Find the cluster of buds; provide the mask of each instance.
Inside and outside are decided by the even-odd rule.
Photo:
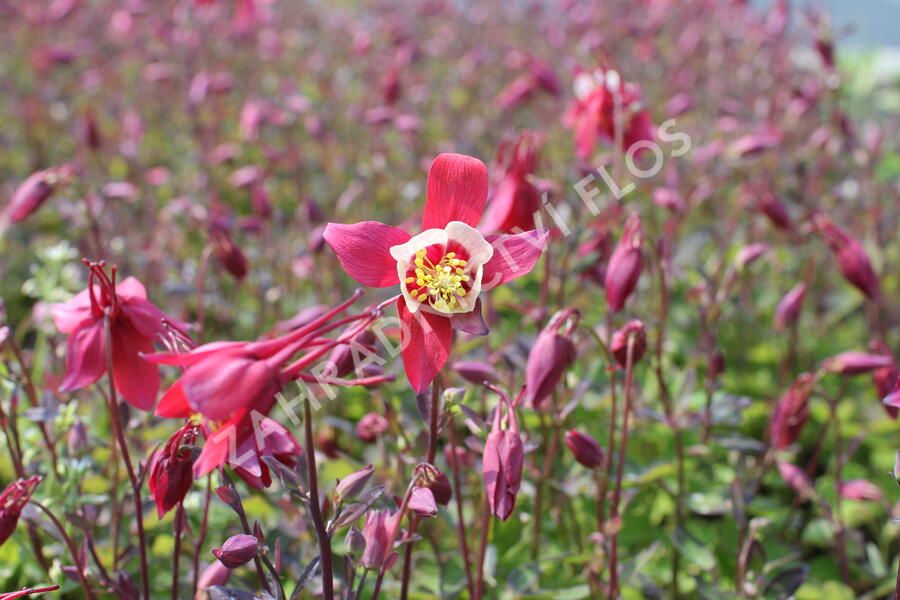
[[[485,444],[483,458],[483,473],[487,496],[491,512],[494,516],[503,521],[507,520],[514,510],[517,495],[521,482],[524,463],[524,449],[513,404],[506,395],[496,388],[488,386],[500,394],[501,402],[495,409],[492,427]],[[502,410],[506,407],[505,418]]]

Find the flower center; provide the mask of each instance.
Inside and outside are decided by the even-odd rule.
[[[451,310],[457,308],[459,304],[459,299],[464,297],[468,294],[470,277],[466,272],[465,268],[467,261],[458,257],[456,252],[447,252],[436,264],[429,258],[427,249],[421,249],[415,252],[414,269],[414,275],[406,277],[405,282],[410,295],[421,303],[427,303],[439,310]]]

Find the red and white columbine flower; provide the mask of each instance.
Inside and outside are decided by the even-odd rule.
[[[416,392],[421,392],[429,385],[448,359],[453,328],[473,334],[487,334],[487,328],[481,317],[479,297],[482,292],[530,272],[542,253],[547,237],[547,230],[536,230],[510,235],[484,235],[475,228],[482,216],[488,192],[487,168],[479,159],[458,154],[440,154],[432,163],[428,177],[426,202],[422,223],[422,232],[414,236],[403,230],[371,220],[350,225],[329,223],[324,233],[325,240],[334,251],[345,271],[360,284],[373,287],[387,287],[399,284],[401,293],[396,306],[402,323],[402,354],[408,379]]]

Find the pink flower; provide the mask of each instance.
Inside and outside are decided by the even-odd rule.
[[[612,142],[616,142],[616,111],[621,110],[624,127],[622,134],[623,147],[627,152],[635,143],[654,141],[653,125],[648,112],[643,108],[640,88],[637,84],[624,82],[618,70],[599,68],[592,72],[581,71],[577,74],[574,81],[574,91],[575,99],[566,117],[566,121],[573,129],[575,134],[576,154],[581,160],[587,160],[593,152],[597,136]]]
[[[389,423],[386,418],[379,414],[374,412],[369,412],[360,419],[356,425],[355,429],[358,437],[363,441],[367,443],[374,443],[378,437],[389,429]]]
[[[188,422],[172,436],[163,448],[154,453],[150,460],[149,469],[148,485],[152,496],[156,502],[159,518],[162,519],[164,515],[184,499],[193,482],[192,467],[196,457],[193,446],[197,439],[199,431],[197,426]]]
[[[441,154],[433,162],[428,176],[427,195],[421,233],[413,236],[403,230],[372,221],[348,225],[329,223],[323,235],[346,272],[359,283],[373,287],[387,287],[400,284],[401,295],[397,307],[402,326],[401,336],[402,354],[407,376],[415,392],[421,392],[430,384],[448,358],[454,328],[474,334],[487,334],[487,328],[481,316],[479,298],[481,292],[528,273],[541,255],[548,233],[543,229],[512,235],[483,236],[475,227],[482,216],[488,189],[487,171],[482,161],[458,154]]]
[[[492,428],[486,440],[483,457],[483,475],[491,513],[502,521],[507,520],[514,510],[517,495],[521,482],[524,463],[524,450],[518,427],[514,408],[508,398],[501,394],[501,404],[496,408]],[[504,403],[507,407],[506,418],[502,418]],[[506,429],[502,426],[506,421]]]
[[[0,495],[0,547],[4,544],[14,532],[22,511],[31,498],[37,486],[41,481],[41,477],[35,476],[26,479],[21,479],[11,482]]]
[[[605,276],[605,289],[607,302],[610,310],[615,313],[623,307],[627,299],[634,290],[640,277],[643,265],[642,242],[643,234],[639,215],[634,214],[628,218],[625,224],[622,237],[615,248],[609,261]]]
[[[372,511],[367,514],[365,523],[362,530],[362,534],[365,541],[365,549],[359,562],[365,568],[381,572],[386,572],[397,558],[397,553],[392,551],[390,545],[395,536],[395,531],[399,526],[400,512],[390,514],[386,511]]]
[[[199,578],[197,585],[198,590],[194,600],[207,600],[208,596],[204,591],[207,587],[224,585],[227,583],[232,571],[216,559],[208,566],[204,569]]]
[[[819,215],[813,223],[822,236],[834,255],[845,278],[872,301],[879,296],[880,290],[879,278],[872,267],[869,257],[862,245],[847,233],[833,224],[827,217]]]
[[[505,170],[489,204],[480,228],[484,232],[514,233],[535,229],[535,214],[541,209],[541,193],[531,180],[536,168],[536,153],[539,142],[537,136],[531,133],[523,133],[514,144],[505,143],[500,147],[497,162]]]
[[[115,266],[111,278],[106,274],[103,263],[87,263],[90,269],[88,288],[64,303],[52,305],[51,311],[55,324],[61,333],[69,334],[67,350],[67,375],[60,388],[61,392],[73,391],[94,383],[107,371],[105,318],[109,316],[111,329],[113,378],[116,389],[131,405],[143,410],[151,410],[159,390],[158,368],[142,359],[141,354],[153,352],[153,339],[166,333],[164,321],[179,329],[186,326],[173,320],[148,301],[145,288],[137,279],[130,277],[117,284]]]
[[[436,501],[433,492],[427,487],[415,487],[411,493],[408,506],[410,510],[419,516],[424,517],[433,517],[437,515],[438,511]]]
[[[900,409],[891,402],[885,402],[891,395],[900,392],[900,387],[894,384],[900,382],[900,367],[894,362],[892,365],[873,370],[871,375],[879,398],[885,399],[882,404],[891,419],[896,420]],[[875,353],[881,354],[889,356],[893,359],[891,352],[883,342],[879,340],[873,340],[870,344],[870,349]]]

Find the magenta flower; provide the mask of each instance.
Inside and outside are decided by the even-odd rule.
[[[634,290],[640,277],[643,265],[642,243],[643,235],[640,216],[634,213],[627,220],[624,227],[622,237],[613,252],[608,264],[605,276],[605,289],[607,302],[610,310],[615,313],[623,307],[627,299]]]
[[[129,404],[143,410],[149,410],[153,407],[159,388],[158,368],[142,359],[141,354],[154,352],[153,339],[166,333],[164,321],[181,330],[186,326],[173,320],[148,301],[146,289],[137,279],[130,277],[120,283],[116,283],[116,268],[112,267],[112,278],[106,274],[103,263],[86,263],[90,269],[88,288],[64,303],[52,305],[51,310],[56,326],[61,333],[69,334],[67,350],[67,373],[59,391],[66,392],[82,388],[97,381],[107,371],[105,318],[109,315],[111,332],[113,379],[116,388]]]
[[[543,229],[513,235],[484,236],[475,227],[482,216],[487,196],[488,181],[486,167],[479,159],[457,154],[441,154],[433,162],[428,176],[427,195],[421,233],[413,236],[403,230],[370,220],[350,225],[329,223],[323,235],[346,272],[359,283],[373,287],[387,287],[400,284],[401,297],[396,303],[402,326],[401,339],[403,360],[407,376],[414,390],[421,393],[430,383],[448,359],[453,328],[475,334],[487,334],[487,328],[481,316],[479,298],[482,292],[530,272],[542,253],[548,232]]]
[[[535,171],[538,140],[535,134],[524,132],[514,144],[506,142],[500,147],[497,162],[504,170],[502,177],[493,194],[488,206],[480,229],[487,232],[514,233],[535,229],[535,214],[539,212],[541,205],[540,192],[531,179]]]
[[[485,443],[483,458],[483,473],[487,496],[491,512],[494,516],[503,521],[507,520],[514,510],[517,495],[521,482],[524,463],[524,449],[518,426],[514,408],[508,398],[501,394],[501,404],[496,408],[492,428]],[[504,403],[507,407],[506,418],[502,418]],[[505,420],[507,427],[502,426]]]
[[[587,160],[593,153],[597,137],[601,137],[610,142],[616,142],[616,111],[621,110],[623,126],[622,137],[623,146],[626,151],[639,142],[654,141],[653,126],[649,114],[642,105],[641,90],[637,84],[624,82],[618,70],[599,68],[592,72],[582,71],[576,74],[573,85],[575,98],[565,118],[566,122],[573,128],[575,136],[576,154],[581,160]]]
[[[40,476],[34,476],[27,479],[21,479],[11,482],[0,495],[0,547],[4,544],[14,532],[23,509],[30,499],[41,480]]]
[[[365,541],[365,549],[359,563],[365,568],[383,573],[389,569],[397,557],[397,553],[392,551],[391,543],[395,536],[395,531],[400,525],[399,519],[402,514],[398,512],[391,514],[385,511],[372,511],[367,514],[365,523],[362,530],[362,535]]]
[[[881,502],[884,497],[882,490],[877,486],[870,482],[864,479],[854,479],[841,482],[838,491],[842,497],[853,500],[865,500],[877,502]]]

